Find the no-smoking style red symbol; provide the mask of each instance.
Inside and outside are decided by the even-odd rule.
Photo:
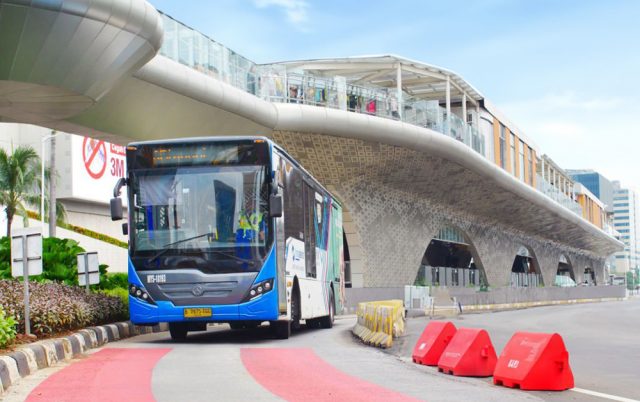
[[[107,161],[106,147],[104,141],[92,139],[87,137],[84,137],[82,148],[83,152],[83,163],[89,175],[95,179],[99,179],[104,173],[106,169]]]

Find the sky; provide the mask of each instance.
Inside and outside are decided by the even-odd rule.
[[[381,54],[393,54],[442,67],[457,73],[478,90],[557,163],[565,169],[588,168],[598,171],[611,180],[620,180],[622,185],[640,189],[640,28],[640,0],[487,0],[468,1],[397,0],[393,1],[273,0],[149,0],[155,7],[257,63],[303,59]]]

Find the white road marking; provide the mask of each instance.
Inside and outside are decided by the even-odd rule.
[[[624,402],[640,402],[639,400],[622,397],[593,391],[579,388],[572,388],[571,390],[576,392],[607,399],[615,401]]]

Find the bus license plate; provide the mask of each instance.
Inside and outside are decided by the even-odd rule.
[[[184,317],[187,318],[192,318],[211,317],[212,315],[212,309],[210,308],[185,308],[184,311]]]

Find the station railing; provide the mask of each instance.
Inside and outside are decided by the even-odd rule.
[[[579,216],[582,216],[582,209],[580,205],[575,201],[557,188],[544,179],[543,180],[542,175],[536,174],[536,189],[543,193],[566,208],[573,212]]]
[[[486,280],[480,270],[476,268],[463,268],[425,266],[424,265],[419,268],[424,280],[417,281],[426,286],[460,287],[480,287],[487,286]]]
[[[449,136],[465,144],[477,152],[486,157],[485,138],[477,129],[452,112],[448,116],[445,109],[440,106],[438,100],[430,101],[407,98],[398,101],[395,90],[380,87],[355,85],[347,82],[346,78],[338,76],[329,77],[312,75],[307,72],[288,71],[285,64],[268,64],[260,65],[240,55],[205,35],[162,13],[164,28],[164,40],[160,54],[180,63],[268,101],[277,102],[299,103],[321,107],[327,107],[392,119],[427,128]],[[536,188],[581,217],[582,211],[578,204],[544,180],[538,175]]]
[[[483,135],[474,127],[466,123],[458,116],[453,113],[447,116],[446,110],[438,105],[438,101],[429,101],[409,99],[399,101],[396,97],[396,93],[385,88],[349,84],[344,77],[326,77],[287,71],[285,66],[281,64],[259,65],[227,48],[214,40],[163,13],[164,41],[159,54],[271,102],[299,103],[321,107],[327,107],[398,120],[437,131],[460,141],[485,156],[485,140]]]
[[[527,273],[511,272],[511,279],[510,283],[511,287],[535,287],[542,286],[543,282],[542,281],[542,275],[535,273]]]

